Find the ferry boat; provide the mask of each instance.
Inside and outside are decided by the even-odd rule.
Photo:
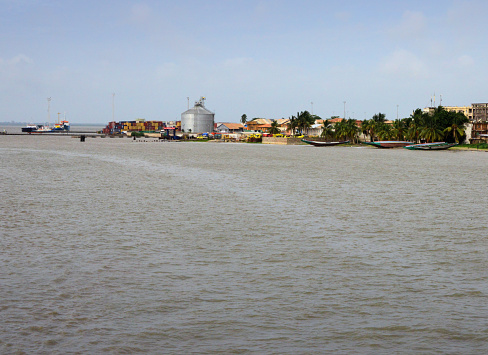
[[[39,125],[32,124],[28,124],[26,127],[22,127],[22,132],[29,133],[31,133],[38,130],[39,129]]]
[[[70,130],[70,126],[69,121],[65,120],[62,120],[61,122],[55,123],[53,127],[51,127],[47,125],[41,125],[29,124],[25,127],[22,128],[22,132],[29,133],[46,133],[65,132],[69,132]]]
[[[65,120],[63,120],[55,124],[53,128],[52,127],[52,132],[64,131],[68,131],[70,130],[70,126],[69,121]]]

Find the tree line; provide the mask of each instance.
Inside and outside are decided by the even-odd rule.
[[[466,139],[465,129],[465,125],[469,120],[463,113],[447,111],[441,105],[429,113],[424,112],[420,109],[416,109],[410,117],[396,120],[390,125],[385,123],[385,115],[381,113],[375,114],[372,119],[363,121],[361,125],[360,129],[371,141],[376,140],[408,140],[416,143],[424,141],[426,142],[445,141],[451,143],[461,143]]]
[[[323,120],[321,136],[327,139],[349,140],[354,143],[358,143],[360,134],[363,133],[370,141],[385,140],[408,140],[416,143],[442,141],[453,143],[461,143],[466,139],[465,124],[470,121],[463,113],[447,111],[440,105],[431,112],[427,113],[418,108],[409,117],[396,120],[391,124],[386,123],[386,116],[382,113],[375,114],[371,119],[362,121],[358,126],[356,119],[344,119],[334,124],[328,119]],[[320,116],[314,115],[307,111],[301,111],[289,118],[288,128],[293,136],[305,134],[317,120],[321,120]],[[274,134],[280,133],[278,123],[273,121],[269,133]],[[244,114],[241,118],[244,124],[247,117]]]
[[[451,143],[461,143],[466,139],[465,128],[465,124],[470,121],[463,113],[447,111],[441,105],[429,113],[425,112],[418,108],[409,117],[393,121],[391,124],[386,123],[386,116],[382,113],[375,114],[371,119],[362,121],[360,125],[353,119],[345,119],[339,122],[334,125],[327,119],[323,121],[321,136],[327,139],[332,139],[349,140],[355,143],[359,142],[359,136],[362,132],[370,141],[385,140],[395,140],[404,141],[406,140],[417,143],[422,142],[428,142],[443,141]]]

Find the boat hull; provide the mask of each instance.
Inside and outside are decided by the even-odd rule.
[[[327,142],[316,141],[312,141],[303,139],[300,140],[305,143],[313,146],[320,147],[334,146],[338,145],[345,144],[349,143],[349,141]]]
[[[37,130],[37,127],[24,127],[20,129],[22,130],[21,131],[25,133],[31,133]]]
[[[363,142],[363,144],[370,145],[379,148],[400,148],[408,146],[413,144],[412,142],[400,141],[377,141],[373,142]]]
[[[437,143],[432,143],[416,144],[404,147],[405,148],[411,150],[446,150],[452,147],[457,145],[457,143],[435,142]]]

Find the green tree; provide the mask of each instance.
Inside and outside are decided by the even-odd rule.
[[[361,129],[363,133],[364,134],[370,137],[370,141],[372,142],[374,138],[374,125],[375,125],[373,120],[363,120],[361,124]]]
[[[247,120],[247,115],[245,114],[244,113],[241,117],[241,122],[244,126],[246,124]]]
[[[418,107],[411,116],[406,120],[407,124],[407,129],[406,136],[408,140],[418,143],[420,139],[424,119],[427,114],[423,112]]]
[[[421,126],[421,130],[420,134],[422,138],[424,138],[428,142],[434,142],[443,138],[443,133],[439,126],[438,122],[437,124],[436,114],[432,115],[428,114],[423,116],[423,123]]]
[[[346,120],[344,119],[335,124],[334,128],[335,130],[335,135],[339,140],[344,139],[348,138],[347,137],[348,131],[347,133]]]
[[[332,126],[332,125],[328,119],[324,119],[323,122],[322,128],[321,137],[324,137],[326,139],[333,138],[334,136],[334,130]]]
[[[295,136],[295,131],[297,127],[297,118],[295,116],[291,116],[289,119],[289,123],[287,124],[288,128],[291,132],[292,136]]]
[[[377,122],[376,125],[377,134],[380,140],[391,140],[394,136],[394,134],[393,129],[391,125],[384,122]]]
[[[347,139],[348,137],[353,143],[357,143],[359,141],[359,137],[358,137],[360,130],[360,128],[358,127],[355,119],[348,119],[346,122]]]
[[[373,115],[372,120],[375,122],[380,123],[384,123],[386,120],[386,115],[380,112],[377,114]]]
[[[270,127],[269,133],[275,135],[273,134],[278,134],[282,132],[280,131],[279,126],[277,121],[273,121],[271,124],[271,129]]]
[[[307,111],[303,111],[299,113],[297,113],[297,127],[302,135],[305,131],[308,130],[315,121],[314,116],[312,115]]]
[[[441,122],[443,123],[443,129],[444,137],[446,141],[459,143],[463,141],[465,136],[465,124],[469,122],[469,120],[463,113],[459,112],[452,112],[444,111],[439,114]]]
[[[335,124],[335,133],[336,137],[342,140],[351,140],[353,143],[358,141],[358,135],[360,131],[359,127],[357,125],[356,121],[353,119],[346,119],[348,120],[343,120]]]
[[[373,116],[370,120],[366,120],[362,122],[361,128],[368,136],[369,134],[370,140],[371,142],[375,140],[376,139],[378,135],[378,131],[383,127],[382,125],[386,120],[386,115],[380,112],[377,114],[373,115]]]
[[[399,119],[400,120],[397,120],[393,121],[392,132],[392,137],[396,139],[401,141],[405,140],[405,136],[406,132],[405,127],[405,123],[404,121]]]
[[[463,113],[461,113],[462,117],[457,115],[456,116],[453,120],[450,126],[445,128],[444,131],[445,134],[448,135],[451,133],[453,138],[456,143],[460,143],[463,138],[465,135],[465,131],[464,124],[467,123],[468,119]]]

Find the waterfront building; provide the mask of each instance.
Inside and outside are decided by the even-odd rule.
[[[246,123],[246,128],[251,131],[262,131],[263,128],[267,126],[271,127],[270,126],[272,122],[272,120],[263,118],[254,118],[254,119]]]
[[[473,114],[472,121],[475,122],[488,122],[488,103],[474,103],[472,104]]]
[[[232,133],[236,133],[243,132],[244,130],[244,125],[240,123],[218,123],[216,126],[216,131],[219,132]]]
[[[471,134],[472,140],[471,138],[471,143],[488,140],[488,103],[472,103],[473,109],[472,130]]]

